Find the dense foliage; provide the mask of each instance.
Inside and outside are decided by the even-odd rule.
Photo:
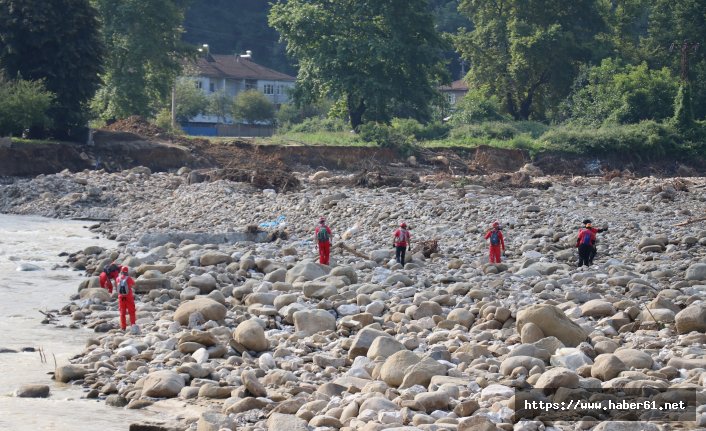
[[[287,52],[298,60],[299,66],[297,93],[299,100],[310,101],[323,97],[344,101],[351,126],[355,129],[365,121],[388,122],[396,110],[403,110],[406,116],[428,121],[430,117],[430,106],[436,93],[435,88],[441,81],[445,70],[441,61],[444,42],[435,28],[426,0],[399,0],[377,1],[344,0],[333,2],[322,0],[291,0],[277,2],[270,11],[270,24],[279,31],[287,45]]]
[[[47,113],[54,99],[54,95],[45,89],[44,85],[41,81],[9,80],[0,74],[0,136],[10,135],[21,136],[26,130],[35,129],[47,129],[52,123]]]
[[[232,114],[235,119],[244,121],[250,124],[259,123],[270,123],[274,118],[274,105],[265,95],[255,89],[242,92],[238,94],[233,102],[232,110]]]
[[[33,81],[42,81],[47,90],[54,95],[54,102],[46,113],[51,120],[50,130],[38,124],[32,125],[31,135],[36,137],[50,135],[60,139],[82,140],[86,136],[88,115],[87,104],[94,94],[100,83],[101,64],[104,50],[99,35],[99,28],[96,12],[87,0],[56,0],[49,2],[37,0],[0,0],[0,70],[11,79],[20,78]]]
[[[180,72],[180,60],[188,51],[181,41],[182,26],[187,0],[91,0],[100,13],[103,39],[108,49],[103,79],[104,83],[97,96],[94,106],[103,119],[122,118],[132,115],[152,116],[160,106],[166,103],[176,78]]]

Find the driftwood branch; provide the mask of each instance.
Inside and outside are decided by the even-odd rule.
[[[700,218],[695,218],[673,225],[676,227],[686,226],[687,225],[702,221],[706,221],[706,217],[698,217]]]
[[[360,258],[368,260],[368,256],[356,250],[342,242],[338,242],[335,246],[348,252]]]

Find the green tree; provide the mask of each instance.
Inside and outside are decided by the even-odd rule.
[[[270,25],[279,31],[287,46],[287,52],[299,62],[298,84],[295,95],[300,101],[309,101],[325,96],[345,102],[351,126],[355,129],[365,121],[390,121],[395,106],[404,106],[410,115],[419,120],[426,120],[431,115],[430,104],[436,93],[436,86],[446,77],[441,55],[445,44],[435,28],[427,0],[341,0],[332,2],[327,0],[281,0],[272,6],[269,17]]]
[[[686,92],[691,94],[694,117],[701,119],[706,118],[706,6],[702,0],[652,0],[652,7],[650,13],[648,35],[643,42],[645,46],[646,55],[645,59],[651,66],[656,68],[668,66],[677,77],[681,75],[681,59],[679,45],[685,41],[700,44],[700,48],[689,53],[689,87]],[[670,49],[673,43],[675,49]]]
[[[47,112],[53,125],[51,130],[32,129],[32,135],[38,137],[48,134],[60,139],[70,139],[79,140],[85,137],[87,120],[88,102],[93,96],[100,83],[99,77],[103,53],[103,45],[100,40],[96,13],[87,0],[54,0],[49,2],[38,0],[0,0],[0,68],[11,78],[19,77],[33,81],[41,80],[48,91],[55,95],[54,102]]]
[[[193,80],[186,78],[179,78],[176,83],[175,92],[175,100],[176,110],[175,114],[177,122],[184,122],[206,111],[209,105],[209,99],[201,90],[197,88]]]
[[[91,0],[99,11],[103,27],[103,38],[108,49],[108,53],[105,73],[103,77],[104,85],[100,90],[94,105],[104,119],[121,118],[133,115],[151,116],[168,98],[173,84],[180,70],[180,60],[189,50],[181,43],[182,26],[187,0]]]
[[[636,65],[624,65],[619,61],[605,58],[600,66],[588,68],[577,80],[575,87],[567,101],[568,117],[574,122],[587,125],[620,124],[637,123],[644,120],[653,120],[660,121],[670,118],[673,114],[673,103],[679,83],[667,67],[657,70],[649,69],[646,63]]]
[[[473,85],[487,85],[491,93],[501,99],[507,112],[517,120],[545,117],[546,111],[556,106],[568,93],[580,64],[591,59],[594,55],[596,35],[605,29],[605,24],[594,0],[577,0],[573,1],[555,0],[462,0],[459,7],[464,14],[469,17],[474,27],[472,31],[462,31],[454,38],[457,49],[471,65],[467,79]]]
[[[51,120],[47,114],[54,98],[53,94],[47,91],[41,81],[8,80],[0,73],[0,136],[11,135],[21,135],[25,130],[33,128],[45,129],[51,125]]]
[[[230,96],[223,90],[212,93],[208,98],[208,105],[207,112],[211,115],[215,115],[221,122],[225,123],[228,116],[232,115],[233,109],[234,98]]]
[[[274,118],[275,113],[273,103],[265,95],[255,89],[241,92],[236,97],[233,103],[232,111],[235,119],[244,121],[251,124],[258,122],[271,122]]]

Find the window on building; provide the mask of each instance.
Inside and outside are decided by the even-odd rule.
[[[446,97],[449,104],[454,105],[455,105],[456,101],[456,95],[452,93],[446,93]]]
[[[210,84],[209,82],[209,90],[211,93],[215,92],[215,83],[211,82]]]
[[[245,88],[246,90],[257,89],[257,80],[246,80],[245,83]]]
[[[275,90],[275,94],[280,95],[282,92],[282,86],[280,85],[276,85]]]
[[[196,80],[195,83],[196,88],[201,89],[202,89],[203,85],[202,81],[200,80]]]
[[[263,89],[263,93],[266,95],[273,95],[274,93],[274,85],[272,84],[264,84]]]

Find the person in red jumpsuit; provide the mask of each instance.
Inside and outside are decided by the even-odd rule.
[[[319,263],[325,265],[329,265],[330,256],[331,240],[332,235],[331,230],[325,223],[325,218],[321,217],[319,221],[319,225],[315,229],[315,243],[317,244],[317,248],[319,252]]]
[[[406,252],[407,249],[411,249],[411,236],[406,223],[402,222],[397,230],[394,231],[393,236],[393,245],[395,249],[396,261],[403,265],[405,264]]]
[[[501,250],[503,254],[505,250],[504,238],[498,221],[494,221],[492,225],[492,229],[487,232],[484,238],[489,241],[489,258],[491,263],[501,263]]]
[[[134,296],[133,292],[134,280],[129,275],[129,268],[126,266],[122,266],[121,273],[117,280],[118,301],[120,318],[121,329],[125,330],[127,326],[126,323],[126,314],[129,313],[131,325],[135,326],[136,320],[136,313]]]
[[[593,264],[593,261],[597,253],[597,246],[596,248],[597,240],[597,233],[602,233],[608,231],[608,227],[598,228],[593,227],[591,219],[583,220],[584,229],[587,229],[592,232],[593,239],[592,240],[592,249],[589,254],[588,263],[589,265]]]
[[[112,295],[114,285],[117,279],[120,274],[120,269],[121,267],[114,262],[110,264],[105,266],[99,277],[101,287],[108,290]]]

